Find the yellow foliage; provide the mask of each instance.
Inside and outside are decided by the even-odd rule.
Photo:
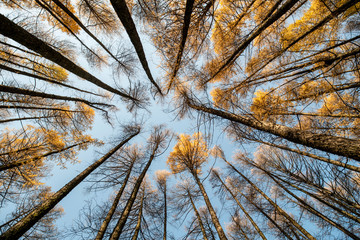
[[[218,107],[224,108],[225,109],[229,109],[230,106],[229,101],[230,100],[232,100],[228,98],[230,97],[231,99],[232,95],[226,94],[222,89],[218,88],[213,88],[210,93],[211,96],[215,106]]]
[[[47,7],[51,9],[57,16],[72,32],[76,34],[80,32],[80,28],[76,22],[59,7],[56,4],[49,0],[47,0],[46,3]],[[56,27],[60,29],[62,31],[70,34],[69,30],[61,24],[58,20],[54,19],[54,18],[50,13],[46,12],[46,14],[42,15],[42,18],[48,21],[51,25]],[[73,13],[75,13],[75,10],[70,1],[63,0],[59,0],[67,7],[67,9]]]
[[[182,172],[187,169],[193,174],[199,174],[201,171],[201,165],[207,161],[209,154],[209,150],[206,143],[202,137],[202,133],[195,133],[191,136],[186,134],[182,134],[178,137],[178,141],[174,147],[167,160],[167,163],[173,173],[178,173]]]

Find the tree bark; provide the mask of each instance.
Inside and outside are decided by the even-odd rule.
[[[124,180],[122,185],[115,198],[112,205],[105,218],[99,230],[95,239],[95,240],[99,240],[103,239],[103,237],[108,226],[114,214],[126,185],[131,174],[131,171],[134,164],[134,162],[132,162],[128,170],[128,172]]]
[[[52,48],[43,41],[27,31],[10,20],[6,17],[0,13],[0,33],[5,36],[10,38],[15,41],[33,51],[39,54],[45,58],[55,63],[76,75],[100,87],[118,95],[122,97],[136,102],[138,100],[129,95],[118,90],[108,85],[89,73],[61,54]]]
[[[249,127],[281,137],[289,141],[320,150],[337,155],[351,158],[360,162],[360,142],[356,140],[333,136],[322,134],[318,134],[281,125],[263,121],[260,121],[250,117],[237,115],[235,114],[200,105],[195,104],[188,100],[187,102],[188,106],[196,110],[211,114],[235,122],[242,124]]]
[[[13,162],[8,163],[6,164],[0,165],[0,172],[12,168],[21,166],[34,161],[40,160],[47,157],[55,154],[60,153],[67,150],[83,144],[89,143],[89,141],[85,141],[87,142],[83,142],[75,144],[74,144],[65,148],[49,152],[43,155],[30,159],[24,160],[20,160]]]
[[[173,71],[170,78],[168,86],[168,93],[172,86],[175,76],[176,78],[177,73],[180,68],[181,61],[183,54],[190,26],[191,15],[193,11],[194,0],[187,0],[186,3],[185,13],[184,17],[184,21],[181,38],[179,47],[178,52],[176,56],[176,60],[175,64],[173,68]],[[210,1],[213,2],[215,1]]]
[[[194,173],[192,174],[195,179],[196,182],[199,187],[205,201],[207,207],[211,216],[213,223],[218,233],[220,239],[223,240],[227,240],[227,238],[216,215],[215,210],[214,210],[206,192],[200,180],[196,174]]]
[[[115,240],[119,239],[121,233],[125,225],[127,219],[130,213],[132,207],[136,199],[137,194],[140,188],[142,182],[146,174],[146,173],[155,157],[155,154],[158,148],[160,143],[158,141],[157,143],[153,150],[149,160],[145,167],[138,178],[134,186],[131,194],[126,204],[126,205],[121,214],[121,216],[118,221],[110,237],[110,240]]]
[[[125,29],[136,51],[140,61],[150,81],[156,88],[158,92],[162,95],[162,93],[161,89],[154,80],[147,62],[144,50],[138,33],[125,0],[110,0],[111,3],[113,7]]]
[[[262,191],[251,181],[246,177],[239,171],[230,163],[224,158],[222,159],[236,172],[245,180],[258,192],[282,215],[290,222],[302,233],[308,238],[312,240],[316,240],[316,238],[315,238],[309,233],[298,223],[281,208],[274,202]]]
[[[203,239],[206,240],[208,240],[204,226],[199,213],[192,199],[190,192],[188,191],[189,198],[194,211],[199,224],[203,235]]]
[[[20,238],[27,231],[33,226],[57,204],[79,184],[92,172],[96,169],[117,151],[132,138],[138,134],[139,130],[133,133],[105,155],[87,168],[68,183],[48,199],[13,226],[10,228],[0,236],[0,239],[8,240],[12,240]]]
[[[141,198],[140,206],[137,222],[135,229],[134,236],[133,234],[132,240],[136,240],[138,237],[140,231],[141,223],[143,208],[143,204],[145,196],[144,197],[145,191],[145,189]]]
[[[214,171],[215,172],[213,172],[218,179],[225,188],[230,194],[234,200],[235,200],[237,204],[241,209],[252,224],[258,233],[261,237],[261,238],[265,240],[267,239],[261,230],[256,223],[248,213],[246,210],[239,201],[234,194],[227,186],[222,180],[218,174],[218,173]]]

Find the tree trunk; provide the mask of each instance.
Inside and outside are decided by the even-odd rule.
[[[292,152],[305,156],[324,162],[332,164],[336,166],[342,167],[350,170],[355,171],[360,173],[360,167],[358,167],[351,165],[338,161],[323,157],[312,154],[308,152],[301,151],[296,149],[290,148],[286,146],[282,145],[278,145],[273,143],[266,142],[259,140],[252,139],[246,138],[249,140],[258,142],[269,146],[278,148],[283,150]]]
[[[339,224],[333,221],[321,213],[305,202],[305,201],[298,197],[288,189],[284,186],[272,176],[272,174],[261,168],[258,168],[264,172],[278,185],[290,195],[298,201],[300,203],[296,203],[303,206],[302,207],[316,216],[322,219],[338,229],[347,235],[356,240],[360,240],[360,238],[356,236],[356,235],[349,231]]]
[[[36,97],[53,99],[66,101],[70,101],[81,102],[86,104],[89,106],[99,109],[98,107],[94,107],[94,105],[96,105],[108,107],[113,107],[113,105],[110,105],[105,103],[95,102],[91,102],[81,98],[70,97],[57,95],[40,92],[30,90],[21,88],[12,87],[10,86],[0,85],[0,91],[3,92],[18,94],[32,96]]]
[[[20,238],[21,236],[33,226],[46,214],[52,209],[72,190],[86,178],[86,177],[103,163],[117,151],[132,138],[138,134],[139,130],[132,134],[118,145],[101,158],[87,168],[59,190],[47,200],[40,205],[30,213],[9,229],[0,236],[0,239],[8,240],[12,240]]]
[[[8,71],[11,72],[38,79],[44,81],[62,86],[68,88],[81,92],[97,96],[101,96],[101,95],[84,90],[74,87],[64,83],[40,76],[23,71],[6,66],[2,64],[0,64],[0,69],[3,69]]]
[[[227,240],[227,238],[216,215],[215,210],[214,210],[206,192],[200,180],[196,174],[194,173],[192,174],[195,179],[196,182],[199,187],[205,201],[207,207],[211,216],[213,223],[218,233],[220,239],[223,240]]]
[[[45,158],[54,154],[60,153],[67,150],[83,144],[89,143],[89,141],[84,142],[78,143],[77,143],[62,149],[49,152],[43,155],[30,159],[24,160],[20,160],[12,162],[6,164],[0,165],[0,172],[12,168],[21,166],[34,161],[40,160],[43,158]]]
[[[103,239],[103,237],[108,226],[115,212],[121,197],[124,190],[127,184],[129,178],[131,174],[131,171],[135,161],[133,162],[132,162],[129,168],[126,176],[121,187],[116,196],[111,207],[106,216],[99,230],[95,239],[95,240],[99,240]]]
[[[168,93],[172,86],[175,76],[176,78],[177,73],[180,68],[181,61],[183,54],[188,33],[190,26],[191,15],[193,11],[194,0],[187,0],[186,3],[185,13],[184,16],[184,20],[180,44],[177,55],[176,56],[176,61],[173,68],[173,71],[170,78],[168,86]],[[213,2],[215,1],[210,1]]]
[[[85,32],[101,46],[111,57],[121,65],[124,67],[125,67],[123,63],[117,59],[105,45],[93,34],[87,29],[85,25],[83,25],[81,21],[64,5],[58,0],[52,0],[52,1],[77,23]]]
[[[192,206],[194,211],[199,224],[203,235],[203,239],[206,240],[208,240],[204,226],[199,213],[192,199],[190,192],[188,190],[188,195]]]
[[[126,31],[136,51],[140,61],[148,77],[151,82],[156,88],[158,92],[162,95],[162,93],[161,89],[154,80],[147,62],[143,47],[139,36],[129,10],[128,8],[125,0],[110,0],[111,3]]]
[[[257,36],[258,36],[267,28],[272,24],[279,19],[298,2],[300,1],[298,0],[289,0],[281,6],[278,10],[267,19],[264,20],[247,38],[242,41],[240,45],[234,52],[225,62],[222,66],[220,66],[216,72],[211,76],[211,78],[206,80],[203,84],[205,84],[210,81],[214,78],[221,72],[227,68],[232,64]]]
[[[236,172],[245,180],[258,192],[282,215],[298,229],[302,233],[308,238],[312,240],[316,240],[316,238],[315,238],[309,233],[298,223],[281,208],[274,202],[262,191],[251,181],[240,172],[231,164],[225,159],[223,158],[224,161]]]
[[[348,157],[360,161],[360,142],[356,140],[333,136],[322,134],[318,134],[307,131],[296,129],[281,125],[272,123],[270,122],[260,121],[250,117],[237,115],[232,113],[230,113],[212,108],[209,108],[202,105],[198,105],[193,103],[188,98],[188,105],[193,109],[207,113],[242,124],[249,127],[265,132],[270,133],[283,138],[292,142],[300,144],[327,152],[341,156]]]
[[[167,238],[167,191],[166,193],[167,189],[167,184],[165,180],[164,191],[164,227],[163,240],[166,240]]]
[[[217,172],[213,171],[213,172],[218,179],[225,188],[230,194],[234,200],[235,200],[237,204],[241,209],[252,224],[258,233],[261,237],[261,238],[265,240],[267,239],[261,230],[256,223],[248,213],[246,210],[239,201],[234,194],[227,186],[222,180],[218,174]]]
[[[134,186],[131,194],[126,204],[126,205],[121,214],[121,216],[118,221],[110,237],[110,240],[115,240],[119,239],[121,233],[125,225],[127,219],[130,213],[132,207],[136,199],[137,194],[140,188],[142,182],[146,174],[146,173],[155,157],[155,154],[160,143],[158,142],[154,148],[147,164],[141,173],[136,182]]]
[[[140,231],[141,223],[143,208],[143,203],[145,196],[144,197],[145,191],[145,189],[141,198],[140,208],[139,211],[137,222],[135,229],[134,236],[133,234],[132,240],[136,240],[138,237],[138,235]]]
[[[52,48],[46,43],[13,22],[6,17],[0,13],[0,33],[5,36],[8,37],[22,45],[38,53],[45,58],[55,63],[76,75],[100,87],[118,95],[124,98],[129,99],[136,102],[138,100],[125,93],[122,92],[108,85],[89,73],[61,54]]]

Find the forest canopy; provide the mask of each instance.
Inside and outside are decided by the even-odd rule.
[[[360,59],[360,0],[41,0],[0,0],[0,176],[0,239],[170,239],[360,239]],[[58,223],[69,213],[61,207],[66,197],[82,206],[65,227]],[[71,179],[54,191],[54,179]],[[80,188],[86,189],[80,194],[72,194]],[[84,191],[90,195],[86,201]]]

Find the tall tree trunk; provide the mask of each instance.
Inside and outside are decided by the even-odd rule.
[[[250,117],[242,116],[208,107],[199,104],[195,104],[188,98],[187,104],[193,109],[214,115],[235,122],[239,123],[252,128],[278,136],[295,143],[302,144],[302,145],[317,149],[330,153],[354,159],[360,162],[360,141],[356,140],[333,136],[322,134],[318,134],[307,131],[296,129],[281,125],[263,121],[260,121]]]
[[[355,171],[360,173],[360,167],[358,167],[351,165],[338,161],[323,157],[307,152],[301,151],[296,149],[290,148],[286,146],[267,142],[255,139],[246,138],[246,139],[268,145],[269,146],[278,148],[283,150],[292,152],[305,156],[310,157],[317,160],[335,165],[336,166],[342,167],[350,170]]]
[[[112,205],[105,218],[99,230],[95,239],[95,240],[99,240],[103,239],[105,232],[115,212],[121,197],[124,190],[127,184],[129,177],[130,179],[131,171],[135,161],[133,161],[130,166],[127,173],[122,185],[115,198]]]
[[[94,105],[97,105],[107,107],[113,107],[113,105],[110,105],[105,103],[95,102],[91,102],[81,98],[70,97],[57,95],[53,94],[50,94],[42,92],[34,91],[22,88],[12,87],[10,86],[0,85],[0,91],[3,92],[18,94],[32,96],[36,97],[53,99],[66,101],[70,101],[81,102],[86,104],[97,109],[104,111],[103,109],[99,109],[98,107],[94,107]]]
[[[49,78],[44,77],[34,74],[23,71],[6,66],[2,64],[0,64],[0,69],[3,69],[7,71],[26,76],[38,79],[44,81],[54,84],[55,84],[68,88],[81,92],[97,96],[101,96],[101,95],[84,90],[77,88]]]
[[[15,41],[39,54],[45,58],[55,63],[76,75],[100,87],[118,95],[124,98],[137,102],[138,100],[133,97],[110,86],[103,82],[80,67],[57,51],[52,48],[43,41],[27,31],[4,16],[5,15],[0,14],[0,33],[5,36],[10,38]]]
[[[236,197],[235,195],[222,180],[217,172],[213,171],[213,172],[217,178],[225,188],[230,194],[234,200],[235,200],[237,204],[241,209],[244,213],[248,219],[254,227],[258,233],[261,237],[261,238],[265,240],[267,239],[261,230],[256,223],[248,213],[246,210],[239,201]]]
[[[143,208],[143,204],[145,196],[144,197],[145,193],[145,189],[141,198],[140,206],[137,222],[135,229],[134,236],[133,234],[132,240],[136,240],[138,237],[139,231],[140,233],[141,223]]]
[[[33,226],[46,214],[52,209],[72,190],[79,184],[92,172],[96,169],[117,151],[132,138],[138,134],[140,130],[138,130],[127,138],[101,158],[87,168],[68,183],[54,194],[47,200],[40,205],[30,213],[9,229],[0,236],[0,239],[8,240],[12,240],[20,238],[21,236]]]
[[[183,27],[182,32],[180,43],[177,55],[176,56],[176,60],[175,65],[174,65],[172,74],[171,74],[169,82],[167,92],[168,90],[168,93],[172,86],[175,76],[176,78],[177,73],[180,68],[181,60],[184,52],[186,40],[187,40],[188,33],[190,26],[191,15],[193,11],[194,0],[187,0],[186,2],[186,6],[185,10]],[[215,1],[210,1],[213,2]]]
[[[204,226],[199,213],[191,196],[191,194],[188,190],[188,195],[192,206],[194,211],[199,224],[203,235],[203,239],[206,240],[208,240]]]
[[[87,28],[66,6],[62,4],[60,0],[51,0],[59,7],[69,16],[82,28],[85,32],[101,46],[109,55],[121,65],[124,66],[124,65],[117,57],[113,55],[109,49],[97,38],[94,34],[90,32]]]
[[[224,158],[222,159],[236,172],[245,180],[258,192],[282,215],[302,233],[309,239],[314,240],[316,240],[316,238],[315,238],[309,233],[298,223],[281,208],[274,202],[261,190],[251,181],[246,177],[239,171],[230,163]]]
[[[312,197],[317,200],[321,203],[331,208],[340,214],[358,223],[360,223],[360,218],[357,217],[350,213],[352,211],[348,207],[343,204],[340,203],[342,202],[337,202],[337,204],[338,204],[347,210],[347,211],[344,210],[331,203],[328,201],[328,197],[324,196],[324,194],[321,194],[321,196],[318,195],[310,192],[306,190],[303,188],[299,187],[295,184],[293,184],[283,179],[278,177],[279,176],[273,176],[275,177],[288,185]]]
[[[208,209],[214,225],[218,233],[220,239],[223,240],[227,240],[227,238],[216,215],[215,210],[214,210],[206,192],[200,180],[196,174],[197,173],[194,173],[192,174],[195,179],[196,182],[199,187]]]
[[[21,166],[34,161],[40,160],[47,157],[55,154],[60,153],[67,150],[83,144],[89,143],[89,141],[84,141],[86,142],[77,143],[62,149],[57,150],[49,152],[43,155],[33,158],[25,160],[19,160],[12,162],[6,164],[0,165],[0,172],[12,168]]]
[[[125,225],[127,219],[130,213],[132,207],[136,199],[137,194],[140,188],[142,182],[146,174],[146,173],[155,157],[155,155],[160,143],[158,142],[157,141],[156,145],[153,150],[148,162],[138,178],[134,186],[131,194],[126,204],[126,205],[121,214],[121,216],[118,221],[110,237],[110,240],[115,240],[119,239],[121,233]]]
[[[125,0],[110,0],[111,3],[113,7],[124,27],[136,51],[140,61],[148,77],[151,82],[156,88],[158,92],[162,95],[162,93],[161,89],[154,80],[147,62],[145,54],[139,35],[137,31],[131,15]]]
[[[291,236],[282,228],[276,223],[276,221],[269,216],[266,212],[247,196],[243,194],[244,193],[238,191],[239,195],[240,194],[251,204],[263,215],[284,235],[283,236],[287,237],[287,239],[292,240]]]
[[[261,168],[258,168],[264,172],[278,185],[290,195],[297,200],[299,205],[311,213],[318,217],[327,222],[347,235],[353,239],[358,240],[360,240],[360,238],[339,224],[333,221],[318,211],[308,204],[302,199],[297,196],[283,185],[272,176],[272,174]]]
[[[210,79],[205,80],[203,84],[205,84],[210,81],[214,78],[221,72],[230,66],[240,55],[249,45],[254,39],[258,36],[267,28],[280,18],[297,3],[300,1],[298,0],[289,0],[281,6],[277,11],[266,19],[244,40],[241,43],[238,47],[233,53],[225,62],[222,66],[220,66],[216,72],[212,75]]]
[[[167,238],[167,191],[166,193],[167,189],[167,183],[165,180],[164,191],[164,227],[163,240],[166,240]]]

